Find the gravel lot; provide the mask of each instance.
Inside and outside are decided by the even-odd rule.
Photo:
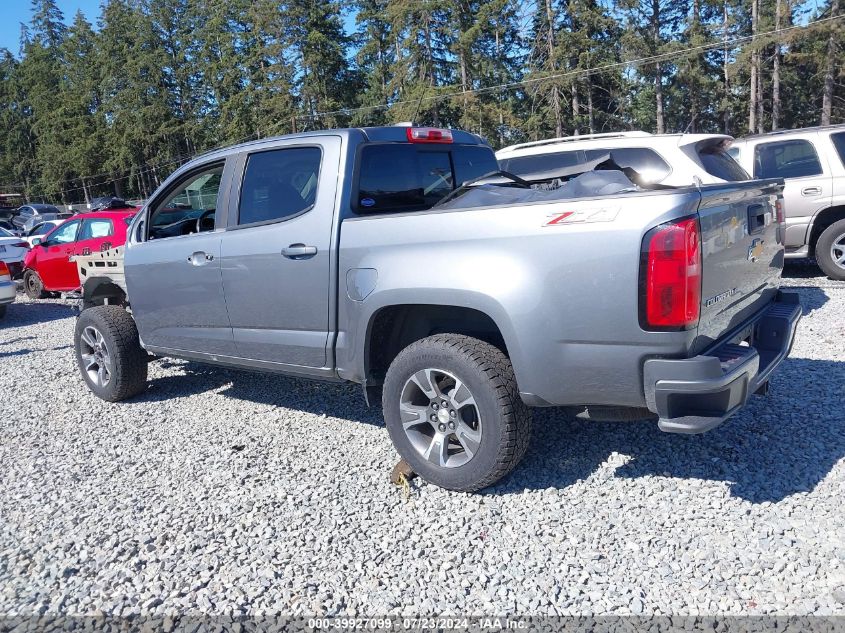
[[[0,327],[0,615],[63,614],[212,614],[270,616],[277,614],[756,614],[845,614],[845,524],[842,507],[845,484],[845,284],[827,281],[811,266],[789,265],[786,282],[800,292],[805,312],[793,353],[774,377],[771,396],[758,399],[723,427],[701,437],[664,435],[651,423],[610,424],[572,420],[553,410],[535,411],[535,435],[528,457],[511,477],[481,495],[454,494],[415,481],[407,499],[387,479],[396,458],[377,410],[366,410],[359,389],[211,368],[179,361],[154,361],[149,392],[129,403],[107,404],[90,395],[77,375],[71,348],[74,313],[60,300],[29,303],[22,294]]]

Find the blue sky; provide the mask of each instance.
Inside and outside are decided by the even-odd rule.
[[[0,22],[0,48],[7,48],[16,55],[19,51],[20,35],[20,23],[30,23],[32,12],[30,0],[1,0],[5,5],[3,9],[3,18]],[[73,19],[77,11],[81,9],[89,21],[96,26],[96,22],[100,12],[101,0],[57,0],[57,4],[64,14],[65,22],[69,24]],[[347,31],[355,30],[354,16],[347,13],[344,18]]]
[[[0,22],[0,48],[7,48],[17,56],[19,50],[20,34],[20,23],[30,23],[32,13],[30,0],[5,0],[3,8],[3,18]],[[95,23],[100,11],[100,0],[57,0],[57,4],[64,14],[66,23],[71,22],[77,10],[81,9],[90,22]]]

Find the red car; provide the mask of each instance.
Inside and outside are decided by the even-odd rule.
[[[138,207],[128,207],[118,210],[99,211],[77,214],[50,232],[39,242],[35,240],[36,245],[25,255],[23,279],[25,291],[30,298],[44,298],[58,292],[77,290],[80,285],[76,264],[69,261],[72,255],[85,255],[123,245],[126,241],[128,225],[139,209]]]

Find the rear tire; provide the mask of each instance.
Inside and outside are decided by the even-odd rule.
[[[424,480],[450,490],[469,492],[487,488],[512,471],[524,456],[530,441],[531,414],[520,397],[511,362],[502,351],[483,341],[463,335],[440,334],[417,341],[400,352],[388,369],[383,391],[383,406],[386,425],[396,450]]]
[[[43,282],[38,274],[33,270],[25,270],[23,277],[24,288],[27,295],[30,299],[41,299],[48,298],[51,294],[45,291]]]
[[[824,230],[817,240],[815,248],[816,261],[824,273],[833,280],[845,281],[845,220],[841,220],[834,223]]]
[[[130,314],[118,306],[105,305],[85,310],[80,314],[75,327],[74,346],[77,363],[84,381],[91,391],[101,399],[111,402],[123,401],[144,391],[147,383],[147,355],[141,346],[136,326]]]

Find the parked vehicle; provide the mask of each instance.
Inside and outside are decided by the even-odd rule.
[[[783,254],[777,210],[782,183],[774,179],[673,188],[638,186],[604,157],[583,174],[554,190],[543,190],[505,176],[478,178],[496,169],[493,152],[476,136],[461,131],[397,127],[324,131],[267,139],[205,154],[180,168],[161,185],[132,223],[125,248],[77,258],[84,284],[74,344],[81,377],[94,394],[110,402],[129,398],[146,388],[148,353],[332,381],[361,383],[369,403],[381,399],[388,432],[399,454],[426,480],[450,489],[472,491],[491,485],[517,465],[530,441],[530,406],[563,406],[599,419],[652,418],[668,432],[699,433],[718,425],[743,406],[751,394],[765,392],[771,373],[788,353],[801,310],[795,296],[778,291]],[[738,223],[746,229],[740,234],[727,230]]]
[[[17,209],[11,221],[18,231],[25,233],[32,228],[36,224],[48,220],[52,220],[60,218],[62,213],[57,207],[47,204],[30,203],[22,206]]]
[[[0,229],[6,230],[7,231],[11,233],[13,233],[17,230],[15,228],[10,221],[2,220],[0,220]]]
[[[13,278],[17,278],[21,275],[23,268],[23,262],[26,255],[30,248],[29,243],[23,239],[4,229],[0,229],[0,261],[4,262]]]
[[[0,319],[6,316],[7,306],[16,300],[17,287],[12,278],[11,274],[7,265],[4,261],[0,260]]]
[[[80,285],[76,264],[70,261],[71,256],[88,254],[122,245],[126,239],[127,225],[137,211],[135,207],[120,211],[105,211],[92,213],[78,214],[54,229],[45,236],[33,238],[33,248],[28,252],[24,261],[23,279],[25,291],[29,297],[34,299],[49,297],[52,293],[72,291],[78,289]]]
[[[32,247],[35,238],[43,238],[47,234],[58,226],[67,220],[62,219],[58,219],[38,223],[21,237]]]
[[[717,183],[747,180],[749,176],[725,151],[733,140],[730,136],[718,134],[666,134],[654,135],[640,131],[607,133],[558,138],[519,144],[501,149],[496,155],[502,169],[517,175],[571,167],[609,153],[620,166],[634,168],[647,182],[678,186],[686,186],[696,182]]]
[[[743,167],[757,178],[783,178],[785,182],[784,194],[786,217],[785,244],[787,258],[814,257],[824,273],[833,279],[845,281],[845,125],[832,126],[781,131],[738,139],[729,151]]]

